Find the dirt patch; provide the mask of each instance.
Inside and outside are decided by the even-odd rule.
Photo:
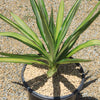
[[[24,75],[25,80],[30,87],[35,91],[38,93],[43,95],[52,97],[53,96],[62,96],[70,94],[80,85],[81,80],[81,76],[78,70],[80,68],[74,64],[69,65],[71,64],[67,65],[63,65],[59,67],[58,71],[53,77],[49,78],[48,78],[46,74],[47,72],[47,68],[42,66],[37,66],[27,65],[27,66],[25,70]]]

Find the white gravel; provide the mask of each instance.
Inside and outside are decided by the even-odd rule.
[[[100,47],[94,46],[95,47],[90,47],[83,50],[77,53],[74,57],[81,58],[94,59],[94,61],[90,63],[82,64],[84,68],[85,72],[89,71],[87,75],[87,77],[90,76],[92,76],[86,80],[86,83],[90,83],[89,85],[85,84],[84,89],[81,91],[82,95],[80,95],[81,100],[100,100]],[[27,100],[27,93],[25,89],[21,86],[13,83],[11,82],[21,82],[21,70],[23,66],[23,64],[4,63],[0,63],[0,100]],[[29,0],[0,0],[0,13],[11,19],[13,18],[10,15],[10,11],[12,11],[19,16],[37,33],[39,33],[36,24],[36,22],[33,16],[33,13],[30,4]],[[10,38],[0,37],[0,52],[19,53],[19,54],[28,53],[38,53],[21,43],[16,40]],[[82,0],[81,6],[80,7],[74,19],[73,20],[73,24],[72,22],[70,29],[69,27],[68,35],[72,33],[73,31],[82,21],[88,14],[96,4],[98,0]],[[84,42],[91,39],[99,39],[100,41],[100,15],[94,22],[81,36],[77,42],[75,46]],[[51,4],[54,8],[54,17],[56,22],[57,11],[59,2],[57,1],[59,0],[44,0],[47,6],[47,8],[50,16],[50,10]],[[17,32],[17,30],[16,30],[10,26],[0,19],[0,32],[3,31],[3,32],[8,31]],[[65,4],[65,11],[64,16],[66,16],[66,15],[73,4],[74,1],[72,0],[64,0]],[[40,36],[39,34],[37,35]]]

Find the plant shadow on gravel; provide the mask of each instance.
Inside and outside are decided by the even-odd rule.
[[[86,82],[91,76],[88,76],[87,75],[89,71],[88,70],[86,74],[85,72],[85,76],[86,76],[88,77],[85,77],[85,80],[84,85],[81,91],[83,90],[91,84],[95,82],[97,79],[96,79]],[[76,99],[77,100],[99,100],[93,97],[83,97],[81,93],[78,93]]]
[[[77,75],[77,71],[81,71],[78,69],[81,67],[77,66],[75,65],[77,64],[68,64],[60,66],[60,69],[59,67],[57,73],[53,76],[52,80],[53,84],[53,96],[55,97],[60,96],[61,89],[60,86],[60,82],[64,84],[63,85],[67,88],[72,92],[76,89],[74,85],[69,81],[68,82],[67,78],[66,78],[61,74],[69,75],[73,75],[74,77],[74,75],[78,77],[82,77],[78,74]],[[48,79],[46,74],[44,74],[42,75],[37,77],[31,80],[27,81],[27,83],[31,88],[32,89],[35,91],[41,87],[46,83]],[[82,97],[82,94],[78,93],[77,98],[76,100],[97,100],[96,98],[90,97]],[[89,76],[85,78],[85,82],[84,86],[82,90],[87,87],[92,83],[93,83],[98,79],[91,80],[93,81],[86,82],[86,80],[87,80],[92,76]],[[18,82],[11,82],[22,86],[24,86],[24,85]],[[35,65],[35,67],[38,67],[42,69],[43,68],[47,69],[46,67],[42,66],[41,67],[36,65]],[[86,76],[88,73],[88,72],[84,75]]]
[[[93,97],[82,97],[82,95],[78,95],[76,100],[99,100]]]

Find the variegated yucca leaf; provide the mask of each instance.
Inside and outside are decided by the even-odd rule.
[[[91,12],[89,14],[82,22],[74,31],[65,41],[63,44],[63,42],[71,23],[79,7],[80,3],[83,0],[76,0],[72,7],[65,18],[64,20],[64,0],[61,0],[58,11],[57,16],[56,23],[55,25],[54,18],[53,9],[51,6],[51,13],[50,18],[49,18],[45,4],[44,0],[30,0],[30,1],[32,8],[33,11],[36,18],[37,25],[41,36],[43,41],[41,41],[36,33],[21,19],[16,15],[13,13],[11,13],[11,16],[14,18],[15,22],[7,18],[1,14],[0,13],[0,18],[4,20],[4,21],[8,23],[19,31],[21,33],[11,32],[0,32],[0,36],[4,36],[13,38],[25,44],[38,52],[41,55],[35,54],[12,54],[0,52],[0,55],[2,55],[2,57],[0,57],[0,62],[11,62],[16,63],[35,64],[40,64],[46,66],[48,66],[48,70],[47,73],[48,77],[50,77],[54,75],[57,71],[58,67],[62,64],[76,63],[85,62],[89,62],[93,60],[80,59],[78,58],[77,57],[72,59],[73,54],[74,54],[83,49],[90,46],[96,46],[94,45],[100,46],[100,40],[90,40],[84,43],[79,45],[76,47],[72,49],[73,46],[76,42],[80,36],[94,21],[99,15],[100,14],[100,10],[95,13],[95,12],[100,4],[100,1],[98,1],[98,2]]]
[[[56,41],[60,30],[63,22],[64,12],[64,1],[62,0],[61,1],[59,8],[57,17],[56,26],[55,35],[54,33],[55,37],[55,41]]]
[[[51,33],[52,33],[52,37],[54,38],[55,28],[54,20],[53,13],[53,8],[51,8],[51,12],[49,24],[49,28]]]
[[[38,5],[40,11],[41,9],[43,14],[44,15],[47,22],[48,24],[48,15],[44,2],[44,0],[37,0],[38,2],[39,7]]]
[[[56,54],[59,49],[60,45],[63,40],[65,36],[72,21],[73,17],[74,17],[77,10],[79,6],[81,0],[77,0],[69,12],[67,16],[64,21],[60,31],[57,38],[56,43],[55,56]]]
[[[20,63],[31,64],[35,63],[33,64],[38,64],[48,66],[47,64],[41,61],[36,60],[32,59],[27,58],[29,59],[25,58],[21,58],[13,57],[0,57],[0,62],[7,62],[16,63]]]
[[[4,21],[8,23],[19,31],[27,38],[34,42],[39,46],[42,48],[44,48],[44,46],[43,46],[41,41],[37,38],[37,41],[33,38],[32,37],[29,33],[27,33],[24,29],[28,29],[26,28],[23,29],[20,25],[17,24],[12,21],[4,16],[0,14],[0,18],[4,20]],[[33,31],[30,29],[29,28],[29,27],[28,28],[29,30]],[[34,31],[33,33],[35,34]],[[24,27],[24,25],[22,26]],[[21,20],[21,19],[20,18],[20,20]],[[23,21],[23,23],[24,23],[24,22]],[[26,25],[26,27],[27,27],[27,26]],[[36,35],[36,37],[37,37],[37,36]]]
[[[29,59],[27,58],[37,60],[42,60],[47,61],[47,59],[43,56],[35,54],[13,54],[0,52],[0,55],[6,56],[7,57],[11,57],[22,58],[26,58]]]
[[[90,62],[92,60],[80,59],[72,59],[66,58],[64,59],[63,59],[57,62],[57,64],[66,64],[75,63],[86,62]]]
[[[0,36],[5,36],[13,38],[23,43],[32,48],[36,50],[40,53],[42,53],[46,58],[48,55],[44,50],[39,47],[33,42],[27,38],[23,36],[20,34],[12,32],[0,32]]]
[[[41,36],[45,42],[48,48],[48,44],[45,37],[44,31],[43,24],[40,13],[39,8],[35,0],[30,0],[31,5],[34,13],[36,17],[37,25],[39,29]]]
[[[42,43],[38,38],[36,34],[36,33],[33,32],[33,30],[31,30],[29,26],[22,20],[16,15],[15,14],[11,12],[12,17],[13,17],[20,27],[26,31],[33,40],[36,40],[34,41],[39,43],[38,44],[42,45]]]
[[[80,35],[82,34],[99,15],[100,13],[100,11],[97,12],[93,17],[92,16],[94,13],[96,9],[100,3],[99,1],[96,6],[94,7],[94,9],[90,12],[90,14],[87,16],[86,19],[77,27],[76,30],[73,32],[73,34],[68,37],[67,40],[64,43],[61,49],[59,54],[59,53],[57,58],[60,56],[61,57],[63,58],[63,56],[66,56],[66,54],[69,52],[70,49],[72,48],[72,46],[75,44],[76,41],[77,41]],[[92,17],[92,18],[91,17]]]
[[[81,44],[70,51],[67,55],[67,57],[70,57],[77,52],[84,48],[96,45],[99,45],[100,47],[100,40],[91,40],[86,42],[82,44]]]
[[[31,37],[28,33],[27,35],[27,31],[26,33],[20,26],[9,19],[4,16],[0,14],[0,18],[4,20],[4,21],[8,23],[15,28],[22,33],[23,33],[23,35],[31,39]]]
[[[40,30],[41,35],[45,42],[47,46],[50,53],[51,53],[50,56],[50,60],[53,60],[53,56],[55,45],[54,40],[52,36],[52,32],[51,34],[48,23],[46,19],[45,20],[45,16],[41,8],[40,10],[38,6],[40,5],[37,5],[37,4],[35,0],[30,0],[31,2],[32,7],[35,15],[37,19],[37,24]],[[40,4],[40,3],[39,2],[39,4]],[[52,57],[52,58],[51,59],[51,57]]]
[[[64,46],[65,46],[74,34],[81,33],[78,31],[82,31],[80,30],[84,28],[83,27],[87,24],[86,23],[88,24],[89,20],[90,20],[97,8],[100,4],[100,2],[98,2],[94,8],[89,14],[82,22],[75,30],[71,36],[67,39],[63,45]],[[100,11],[98,11],[97,17],[98,15]],[[89,26],[90,25],[88,25],[88,26]]]

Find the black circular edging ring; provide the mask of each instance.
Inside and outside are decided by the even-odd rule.
[[[71,94],[59,97],[50,97],[42,95],[32,90],[27,84],[24,79],[24,72],[27,65],[28,64],[25,64],[22,70],[21,75],[22,81],[25,87],[28,91],[29,95],[29,100],[75,100],[77,93],[79,93],[83,86],[85,77],[84,71],[82,67],[79,63],[75,63],[76,65],[80,67],[80,73],[82,73],[82,80],[78,88]]]

